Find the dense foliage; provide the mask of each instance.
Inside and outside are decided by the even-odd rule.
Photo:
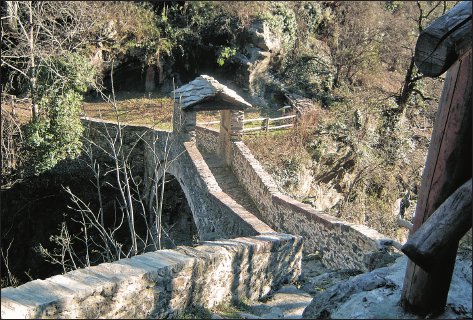
[[[55,166],[58,161],[68,158],[74,158],[81,153],[81,141],[83,129],[79,116],[81,108],[82,95],[94,81],[94,71],[86,59],[76,54],[68,54],[60,57],[47,59],[37,70],[38,85],[37,90],[39,108],[42,112],[41,116],[25,125],[25,146],[28,162],[35,174],[40,173]]]

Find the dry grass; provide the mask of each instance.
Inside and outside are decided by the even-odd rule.
[[[22,124],[26,123],[30,120],[32,115],[31,112],[31,104],[29,99],[2,99],[1,108],[4,112],[6,112],[13,117],[18,124]]]
[[[318,121],[324,112],[318,108],[313,111],[306,114],[298,120],[295,126],[287,130],[282,130],[266,132],[260,132],[250,135],[245,135],[243,139],[253,153],[256,158],[265,165],[270,166],[280,167],[295,157],[305,158],[310,157],[306,150],[306,146],[310,141],[315,133]],[[246,114],[244,118],[249,118]]]
[[[120,121],[126,123],[141,125],[150,125],[157,128],[168,129],[171,123],[174,105],[172,97],[152,94],[147,94],[132,92],[120,92],[116,94],[117,113],[113,104],[98,99],[88,100],[83,103],[83,115],[90,117],[99,118],[111,121],[115,121],[118,113]],[[220,111],[205,111],[197,113],[197,122],[205,126],[205,123],[220,120]],[[260,117],[259,111],[252,111],[244,116],[246,118]],[[211,124],[206,126],[217,129],[219,124]]]
[[[116,99],[117,111],[112,103],[109,103],[100,98],[89,98],[84,101],[82,105],[82,115],[89,117],[98,118],[111,121],[116,121],[118,115],[120,121],[133,124],[150,125],[162,128],[168,128],[171,123],[173,106],[172,98],[165,96],[132,92],[117,92]],[[2,104],[2,109],[10,113],[14,112],[19,123],[23,124],[27,122],[31,119],[31,102],[27,99],[22,100],[8,101]]]
[[[173,103],[172,98],[158,95],[129,92],[119,92],[116,96],[116,111],[114,105],[105,101],[97,99],[93,99],[86,100],[83,104],[83,115],[90,117],[99,118],[106,120],[115,121],[118,115],[120,121],[133,124],[144,125],[149,125],[160,128],[166,129],[170,126],[172,117]]]
[[[164,129],[168,129],[171,122],[174,104],[171,97],[157,94],[147,94],[136,92],[117,92],[115,97],[117,109],[115,110],[114,105],[100,98],[90,98],[85,99],[82,105],[82,111],[81,115],[111,121],[116,121],[118,115],[120,121],[126,123],[141,125],[148,125]],[[29,99],[15,100],[2,102],[1,109],[7,112],[15,114],[15,118],[21,124],[27,123],[31,118],[31,104]],[[220,121],[220,111],[205,111],[197,113],[197,122],[204,124],[207,122]],[[258,118],[262,116],[258,108],[245,112],[245,119]],[[218,124],[209,126],[214,128],[218,128]]]

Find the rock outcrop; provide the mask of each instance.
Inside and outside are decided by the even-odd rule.
[[[266,87],[268,72],[271,67],[279,62],[281,58],[281,54],[282,50],[281,41],[276,34],[272,32],[266,22],[259,20],[254,20],[246,30],[246,36],[244,40],[244,49],[233,57],[233,61],[239,65],[236,77],[239,85],[248,90],[250,95],[254,99],[253,103],[266,105],[264,98]]]
[[[405,312],[399,303],[407,261],[407,256],[401,256],[391,266],[377,269],[369,273],[365,273],[351,278],[350,280],[337,283],[326,290],[315,294],[313,300],[303,313],[303,318],[321,318],[350,319],[354,318],[363,319],[381,319],[385,318],[396,319],[417,319],[415,315]],[[471,267],[471,259],[464,259],[458,255],[447,301],[447,306],[443,314],[439,315],[438,319],[466,318],[471,317],[472,312]]]

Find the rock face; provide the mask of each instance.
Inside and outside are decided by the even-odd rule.
[[[405,312],[399,303],[407,261],[407,257],[401,256],[391,266],[374,270],[374,271],[356,276],[347,281],[338,283],[324,291],[314,295],[312,303],[305,310],[302,317],[306,318],[375,319],[389,318],[404,319],[417,319],[415,315]],[[463,259],[459,256],[456,263],[448,297],[445,312],[437,317],[443,319],[471,317],[472,304],[471,271],[471,259]]]
[[[236,76],[238,84],[248,90],[255,103],[265,105],[264,98],[267,73],[270,67],[275,64],[280,60],[281,46],[281,41],[269,28],[266,22],[259,20],[254,20],[246,31],[246,35],[245,44],[243,52],[237,53],[234,59],[239,66],[238,71]]]
[[[271,52],[276,53],[281,50],[281,41],[271,31],[266,23],[260,20],[254,20],[248,29],[248,32],[251,38],[251,42],[258,48],[262,50]]]

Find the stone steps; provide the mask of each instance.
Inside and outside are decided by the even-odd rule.
[[[232,314],[231,316],[217,312],[214,313],[213,319],[232,319],[236,318],[243,319],[300,319],[305,309],[312,301],[314,296],[330,287],[359,273],[347,270],[331,270],[324,267],[318,254],[308,254],[303,257],[302,264],[302,274],[297,284],[287,284],[278,289],[263,301],[253,301],[247,302],[241,310]]]
[[[236,177],[232,171],[216,154],[206,153],[200,150],[204,159],[215,178],[220,188],[236,202],[249,212],[257,217],[259,216],[259,212],[256,206],[253,201],[248,195],[238,181]]]

